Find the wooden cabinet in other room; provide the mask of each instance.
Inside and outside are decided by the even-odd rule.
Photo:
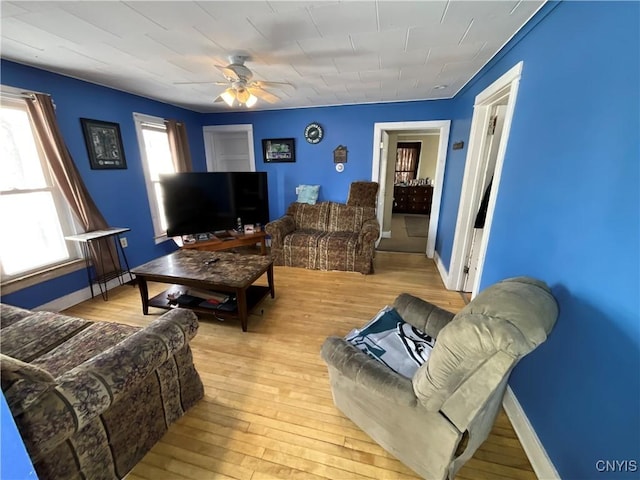
[[[394,186],[394,193],[393,213],[422,214],[430,215],[432,200],[433,192],[433,186]]]

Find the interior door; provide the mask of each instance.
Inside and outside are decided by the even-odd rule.
[[[253,138],[251,130],[243,126],[208,127],[204,127],[205,150],[207,163],[207,170],[215,172],[246,172],[255,171],[255,162],[253,148]]]
[[[474,224],[473,234],[465,266],[465,276],[462,291],[471,293],[478,270],[479,255],[480,247],[484,233],[484,216],[486,213],[486,205],[491,194],[492,182],[496,164],[498,150],[502,134],[506,109],[506,105],[497,105],[492,107],[491,116],[487,133],[487,138],[485,143],[486,147],[481,158],[481,162],[484,163],[484,172],[482,176],[479,190],[480,194],[476,204],[476,220]]]

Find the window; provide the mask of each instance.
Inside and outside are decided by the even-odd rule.
[[[64,237],[77,232],[70,208],[54,181],[45,158],[36,140],[24,99],[3,95],[0,105],[0,223],[3,227],[0,237],[0,266],[2,283],[44,271],[80,258],[77,246],[70,242],[66,242]]]
[[[397,144],[395,174],[394,184],[403,183],[417,178],[418,162],[420,157],[421,143],[417,142],[404,142]]]
[[[164,212],[162,192],[159,182],[161,174],[176,173],[165,124],[163,118],[156,117],[134,113],[134,117],[143,166],[148,197],[154,230],[155,240],[164,240],[166,236],[166,230],[167,226]]]

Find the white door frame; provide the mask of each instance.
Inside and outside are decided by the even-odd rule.
[[[254,148],[253,129],[252,124],[236,124],[234,125],[228,125],[206,126],[203,127],[203,135],[205,150],[207,171],[211,172],[215,171],[215,148],[211,133],[226,133],[247,132],[248,147],[250,158],[250,167],[252,172],[256,171]]]
[[[448,278],[443,278],[446,288],[453,290],[459,290],[463,288],[465,260],[470,244],[473,231],[473,224],[476,212],[474,199],[478,198],[480,177],[483,173],[480,163],[482,153],[485,149],[486,135],[490,120],[491,106],[504,103],[505,97],[508,97],[503,130],[498,150],[492,187],[487,210],[483,237],[479,247],[478,269],[472,290],[472,299],[478,293],[491,230],[491,226],[500,183],[503,164],[516,102],[519,83],[524,62],[520,62],[475,97],[469,143],[455,232]]]
[[[385,195],[386,186],[387,158],[380,157],[382,131],[395,131],[393,132],[412,130],[439,130],[439,142],[433,194],[426,250],[426,256],[433,259],[435,252],[435,244],[439,218],[439,212],[441,201],[447,150],[451,120],[439,120],[433,121],[392,122],[374,123],[372,174],[372,181],[378,182],[380,190],[378,196],[377,215],[379,223],[383,225]]]

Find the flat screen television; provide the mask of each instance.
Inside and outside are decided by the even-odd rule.
[[[167,226],[167,236],[177,236],[218,232],[236,228],[238,216],[243,224],[269,223],[269,215],[267,172],[192,172],[163,175],[159,176]]]

